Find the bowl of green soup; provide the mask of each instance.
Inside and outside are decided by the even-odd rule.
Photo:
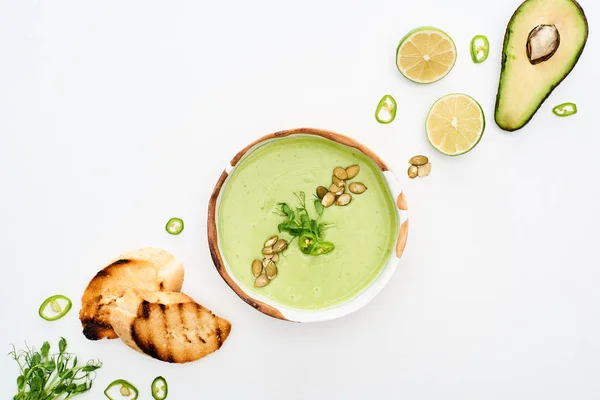
[[[330,320],[350,314],[368,304],[387,284],[398,266],[405,247],[408,231],[406,200],[396,176],[378,156],[365,146],[346,136],[318,129],[302,128],[267,135],[248,145],[233,158],[217,182],[209,203],[208,238],[212,258],[220,275],[239,297],[259,311],[272,317],[295,322],[314,322]]]

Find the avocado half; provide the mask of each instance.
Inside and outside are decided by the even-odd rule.
[[[515,131],[525,126],[552,92],[567,76],[577,63],[586,43],[588,35],[588,24],[583,9],[575,0],[526,0],[517,10],[512,17],[507,28],[504,41],[501,74],[496,102],[495,121],[502,130]]]

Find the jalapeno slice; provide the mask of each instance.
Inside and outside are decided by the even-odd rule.
[[[168,387],[166,379],[161,376],[157,376],[153,381],[151,387],[152,395],[155,400],[166,400],[168,393]]]
[[[320,255],[327,254],[333,251],[335,248],[334,244],[329,242],[318,242],[312,246],[310,250],[310,255],[314,255],[316,256]]]
[[[375,117],[378,122],[384,124],[389,124],[395,119],[397,110],[397,104],[394,98],[391,95],[387,94],[379,101],[375,114]]]
[[[166,231],[170,234],[174,235],[178,235],[183,231],[184,227],[184,223],[182,219],[178,218],[171,218],[166,225]]]
[[[65,316],[69,312],[72,307],[72,302],[70,299],[63,295],[58,294],[50,297],[45,300],[41,305],[39,309],[39,316],[48,321],[55,321]]]
[[[107,398],[111,400],[125,399],[134,400],[138,398],[139,393],[138,389],[129,382],[123,379],[118,379],[109,384],[104,393]]]
[[[300,235],[299,240],[299,247],[303,254],[311,254],[311,250],[313,246],[317,243],[317,239],[315,235],[309,232],[304,232]]]
[[[489,41],[487,37],[483,35],[476,35],[471,42],[471,56],[474,63],[479,64],[483,62],[488,58],[489,52]]]
[[[567,117],[573,115],[577,113],[577,107],[575,103],[567,102],[569,103],[564,103],[557,106],[553,108],[552,112],[557,116],[562,117]]]

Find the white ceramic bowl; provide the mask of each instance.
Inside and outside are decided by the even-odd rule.
[[[267,315],[284,320],[303,323],[324,321],[343,317],[364,307],[382,290],[392,277],[399,263],[406,244],[408,232],[408,220],[406,199],[396,176],[378,156],[365,146],[346,136],[323,130],[310,128],[301,128],[292,130],[283,131],[264,136],[246,147],[237,154],[225,169],[217,183],[209,202],[208,223],[208,240],[212,258],[218,271],[227,284],[248,304]],[[315,135],[357,149],[372,159],[379,168],[397,205],[396,209],[400,223],[399,235],[396,244],[395,250],[390,255],[383,269],[374,281],[354,297],[346,302],[329,308],[312,311],[308,310],[290,308],[277,303],[246,288],[234,275],[225,261],[220,249],[217,220],[222,188],[242,157],[268,141],[294,135]]]

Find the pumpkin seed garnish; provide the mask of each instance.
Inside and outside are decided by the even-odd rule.
[[[279,239],[275,244],[273,247],[273,251],[276,253],[279,253],[287,248],[287,241],[283,239]]]
[[[339,187],[344,187],[345,185],[345,181],[338,178],[334,175],[333,174],[332,179],[333,184],[334,184]]]
[[[256,277],[258,277],[262,272],[263,268],[263,264],[262,262],[258,260],[254,260],[252,264],[252,274]]]
[[[274,262],[278,262],[279,261],[279,257],[278,254],[274,254],[271,260]]]
[[[429,161],[427,157],[422,155],[418,155],[413,157],[409,160],[409,163],[414,166],[422,166],[428,163]]]
[[[354,182],[350,184],[349,187],[350,192],[354,193],[355,194],[360,194],[364,193],[367,189],[367,187],[363,184],[358,182]]]
[[[257,277],[254,283],[254,286],[258,288],[260,288],[264,287],[268,285],[270,281],[268,277],[264,274],[264,273]]]
[[[262,254],[265,255],[272,255],[274,252],[273,247],[269,246],[270,247],[264,247],[262,250]]]
[[[274,279],[277,275],[278,271],[276,266],[273,262],[266,267],[265,273],[266,272],[267,279]]]
[[[432,167],[431,163],[427,163],[427,164],[418,167],[418,176],[421,177],[425,177],[429,175],[431,171],[431,167]]]
[[[352,179],[357,176],[360,170],[360,166],[358,165],[353,165],[346,168],[347,178],[348,179]]]
[[[417,177],[418,175],[418,167],[413,165],[411,165],[408,169],[408,175],[410,179],[413,179]]]
[[[277,235],[275,235],[271,237],[264,243],[264,247],[270,247],[274,245],[279,239]]]
[[[341,206],[345,206],[349,204],[352,200],[352,195],[348,193],[345,193],[338,197],[336,201],[336,205]]]
[[[332,183],[329,188],[329,191],[335,194],[341,190],[343,190],[343,187],[340,187]]]
[[[348,175],[345,169],[341,167],[336,167],[334,170],[334,176],[335,176],[341,180],[345,180],[348,179]]]
[[[332,206],[336,199],[336,195],[330,192],[329,192],[323,197],[322,201],[322,205],[325,207],[329,207]]]
[[[323,186],[319,186],[316,191],[316,193],[319,199],[323,199],[326,194],[327,194],[328,190],[328,189]]]

